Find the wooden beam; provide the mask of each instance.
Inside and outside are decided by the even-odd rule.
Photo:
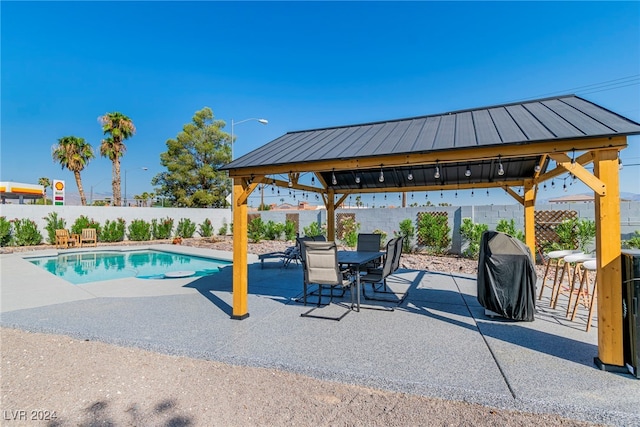
[[[618,149],[612,149],[595,153],[594,160],[594,171],[596,175],[607,187],[606,195],[595,194],[596,251],[597,259],[597,293],[598,325],[598,358],[596,362],[601,368],[613,370],[624,365],[623,344],[622,282],[621,269],[620,205],[619,196],[619,176]]]
[[[535,232],[535,203],[537,186],[535,185],[533,180],[526,180],[524,187],[524,204],[523,202],[524,210],[524,221],[525,243],[530,250],[535,264],[536,255]]]
[[[256,189],[260,182],[259,181],[255,181],[250,184],[247,183],[246,180],[241,180],[246,182],[243,183],[244,190],[236,197],[235,205],[236,207],[242,204],[246,204],[248,198],[252,192]]]
[[[346,199],[350,194],[344,194],[335,202],[335,206],[339,207],[340,206],[343,204]]]
[[[561,167],[557,167],[552,170],[548,171],[543,175],[539,176],[536,182],[540,183],[554,178],[567,172],[565,168]],[[593,162],[594,151],[588,151],[590,152],[584,153],[574,160],[575,162],[583,166],[584,166]]]
[[[546,154],[569,152],[573,150],[588,151],[617,147],[624,148],[626,144],[626,137],[611,137],[607,138],[591,138],[576,140],[565,140],[541,142],[519,145],[476,147],[419,153],[401,154],[392,154],[383,156],[322,160],[310,162],[250,167],[239,169],[229,169],[229,176],[237,176],[264,175],[295,172],[353,171],[359,169],[367,169],[380,167],[381,163],[385,168],[439,163],[444,164],[464,161],[468,162],[495,159],[499,154],[503,160],[511,157],[538,156]]]
[[[558,166],[573,174],[577,178],[590,188],[596,193],[602,196],[606,195],[606,187],[604,183],[589,172],[582,165],[576,161],[572,162],[570,158],[565,153],[550,154],[550,157],[556,162]]]
[[[335,197],[333,190],[329,187],[325,201],[325,205],[327,210],[327,241],[335,241],[335,201],[334,203]]]
[[[523,205],[524,205],[524,198],[521,196],[510,187],[506,186],[504,186],[505,191],[520,204]]]
[[[247,217],[247,208],[246,197],[244,197],[244,202],[240,202],[247,188],[247,184],[244,180],[235,178],[234,181],[234,195],[235,195],[233,215],[233,296],[232,319],[242,320],[249,316],[248,307],[248,269],[247,258],[248,250]]]

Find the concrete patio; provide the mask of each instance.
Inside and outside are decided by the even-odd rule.
[[[231,320],[231,266],[214,275],[199,278],[154,280],[124,279],[74,286],[32,265],[19,254],[0,255],[1,277],[0,325],[34,331],[64,334],[80,338],[241,365],[277,368],[318,378],[422,395],[479,403],[502,408],[558,414],[576,419],[615,425],[640,425],[640,382],[632,376],[599,371],[592,362],[597,353],[597,322],[589,333],[584,332],[586,311],[582,309],[576,322],[565,321],[562,300],[556,310],[550,310],[547,297],[540,301],[535,322],[510,322],[486,316],[476,299],[476,277],[431,271],[399,270],[388,282],[395,291],[409,291],[408,297],[392,311],[368,310],[350,313],[339,322],[299,317],[310,308],[294,302],[302,290],[302,268],[294,264],[285,270],[276,262],[266,262],[262,270],[256,256],[249,255],[249,318],[241,321]],[[170,248],[229,260],[232,254],[196,248]],[[339,304],[319,309],[334,314],[346,309]],[[374,306],[395,306],[389,303],[367,301]]]

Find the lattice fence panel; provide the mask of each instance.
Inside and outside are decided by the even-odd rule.
[[[446,212],[419,212],[417,215],[417,224],[419,224],[422,217],[426,215],[435,216],[442,216],[448,219],[448,213]],[[416,233],[417,235],[417,243],[420,247],[421,246],[425,245],[424,239],[418,234],[420,233]]]
[[[299,214],[297,213],[287,213],[286,216],[286,221],[290,221],[294,223],[295,225],[295,231],[296,235],[299,235]]]
[[[566,210],[562,211],[556,210],[550,210],[548,211],[535,211],[535,225],[536,249],[541,253],[545,247],[552,243],[557,243],[559,240],[555,229],[563,220],[572,219],[579,217],[577,211],[571,210]]]
[[[337,213],[336,216],[336,237],[341,240],[344,238],[345,229],[344,225],[344,221],[350,219],[355,222],[356,217],[354,213]]]

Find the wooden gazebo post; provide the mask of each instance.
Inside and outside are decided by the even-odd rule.
[[[606,186],[605,195],[595,194],[596,250],[598,262],[597,268],[598,348],[598,356],[595,361],[600,368],[606,370],[618,370],[624,367],[622,295],[621,274],[620,203],[618,149],[614,148],[594,152],[594,173]]]
[[[248,211],[247,206],[247,198],[245,197],[245,180],[237,177],[233,179],[234,190],[233,191],[234,196],[233,205],[233,298],[232,319],[242,320],[249,316],[248,309],[248,267],[247,258],[248,252],[247,215]]]

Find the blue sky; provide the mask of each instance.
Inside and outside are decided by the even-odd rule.
[[[96,117],[117,110],[133,118],[138,133],[128,141],[121,168],[127,171],[128,197],[152,190],[151,178],[163,170],[158,157],[196,111],[208,105],[227,124],[250,118],[268,118],[267,127],[251,120],[236,126],[236,158],[290,131],[424,115],[573,92],[640,123],[640,2],[493,2],[392,2],[2,2],[1,7],[1,141],[0,180],[36,183],[41,176],[67,180],[69,191],[76,191],[73,175],[52,162],[49,148],[63,135],[81,136],[98,149],[102,133]],[[640,137],[635,136],[622,155],[621,191],[640,193],[640,162]],[[82,173],[84,188],[98,195],[110,195],[111,161],[97,156]],[[515,203],[502,190],[492,190],[490,199],[484,196],[470,199],[470,192],[429,196],[434,203],[445,201],[456,204]],[[539,193],[538,200],[563,195],[559,184]],[[587,191],[581,184],[569,186],[571,194]],[[279,197],[266,190],[267,202],[279,202]],[[388,205],[399,196],[389,195]],[[423,192],[414,200],[423,201]]]

